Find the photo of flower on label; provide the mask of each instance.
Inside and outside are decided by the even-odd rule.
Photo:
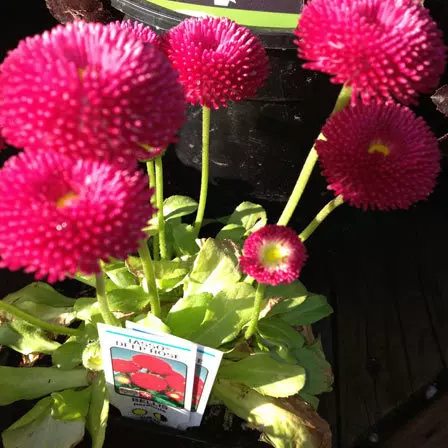
[[[156,356],[145,354],[122,348],[112,347],[111,352],[115,389],[118,394],[138,397],[144,399],[151,400],[164,405],[183,408],[185,400],[186,378],[187,366],[182,362],[175,360],[160,358]],[[201,392],[198,388],[199,396]]]

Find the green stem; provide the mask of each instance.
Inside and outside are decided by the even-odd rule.
[[[142,264],[145,276],[146,285],[151,307],[151,311],[154,316],[160,317],[161,313],[160,301],[157,288],[154,267],[153,262],[151,258],[150,252],[148,248],[147,241],[142,241],[139,248],[139,254],[142,261]]]
[[[245,338],[248,339],[254,334],[257,328],[258,321],[261,308],[263,301],[265,289],[265,284],[258,283],[255,295],[255,299],[252,313],[251,320],[245,334]]]
[[[53,324],[51,324],[36,317],[20,309],[1,300],[0,301],[0,309],[11,315],[15,316],[16,318],[21,319],[35,326],[47,331],[54,333],[67,335],[72,336],[80,336],[83,334],[82,331]]]
[[[307,157],[297,180],[296,184],[290,197],[277,223],[279,225],[287,225],[291,218],[302,196],[318,158],[315,148],[316,143],[315,142]],[[351,96],[351,89],[344,86],[339,94],[332,112],[334,114],[342,110],[349,104]],[[316,141],[325,138],[321,132]]]
[[[316,216],[310,223],[302,232],[299,237],[303,242],[309,238],[314,232],[321,223],[327,218],[329,214],[344,202],[342,196],[340,195],[335,198],[326,204]]]
[[[198,237],[203,222],[207,198],[209,173],[209,163],[210,121],[211,109],[203,105],[202,112],[203,112],[202,119],[202,153],[201,176],[201,184],[199,204],[194,225],[195,236]]]
[[[308,155],[303,166],[292,193],[277,223],[278,225],[282,225],[286,226],[289,222],[299,202],[307,184],[316,163],[318,156],[314,145]]]
[[[146,162],[147,171],[149,179],[149,188],[155,188],[156,184],[156,180],[155,165],[154,160],[151,160]],[[153,256],[155,260],[158,260],[160,256],[159,241],[158,237],[154,237],[152,240],[153,248]]]
[[[100,311],[104,321],[107,324],[120,327],[122,326],[120,322],[114,315],[111,311],[108,304],[107,296],[106,292],[105,285],[104,273],[100,264],[100,273],[95,274],[97,295],[97,299],[99,306]]]
[[[164,192],[163,191],[163,169],[162,156],[160,156],[155,159],[156,192],[156,202],[158,210],[158,236],[160,252],[160,256],[162,260],[166,260],[168,255],[166,239],[165,226],[163,211]]]
[[[154,160],[148,160],[150,161],[146,161],[147,173],[148,173],[149,181],[149,188],[154,188],[155,186],[156,181],[155,180],[155,167]]]

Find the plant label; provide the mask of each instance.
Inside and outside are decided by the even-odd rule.
[[[189,427],[200,426],[205,409],[222,359],[223,352],[207,347],[201,345],[197,345],[196,363],[191,412]],[[128,328],[143,332],[147,334],[163,336],[171,336],[164,333],[158,332],[130,321],[126,321],[126,328]],[[185,339],[172,336],[178,340],[180,345]]]
[[[149,334],[130,329],[124,329],[103,324],[98,324],[99,335],[106,381],[111,404],[118,408],[123,416],[135,419],[151,421],[159,424],[182,429],[187,427],[190,419],[197,354],[197,348],[194,343],[167,335]]]

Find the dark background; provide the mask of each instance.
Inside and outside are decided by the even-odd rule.
[[[410,211],[382,212],[365,212],[345,206],[338,209],[307,243],[310,255],[302,279],[309,289],[326,294],[336,313],[317,328],[333,366],[336,380],[335,391],[323,398],[321,412],[332,424],[336,446],[343,448],[362,446],[378,446],[422,448],[446,446],[446,438],[440,439],[440,433],[446,425],[448,410],[445,404],[419,436],[407,437],[405,446],[394,442],[396,435],[408,430],[408,423],[415,427],[421,416],[433,406],[440,406],[445,396],[448,355],[448,183],[444,159],[444,171],[430,200],[412,207]],[[48,13],[43,0],[20,2],[3,0],[0,6],[0,60],[4,57],[7,50],[15,47],[19,39],[48,29],[57,23]],[[269,177],[268,165],[261,179],[249,172],[240,184],[237,179],[225,181],[238,175],[220,172],[215,176],[210,192],[210,210],[230,211],[230,205],[251,198],[259,183],[270,182],[280,174]],[[166,156],[166,195],[185,192],[197,197],[199,190],[199,173],[194,167],[186,168],[182,162],[182,148],[172,149]],[[279,120],[264,121],[260,124],[278,138],[299,139],[309,144],[317,135],[329,105],[323,101],[312,106],[308,103],[293,106],[306,118],[308,111],[321,107],[320,118],[313,119],[294,136],[289,126],[286,133]],[[312,178],[313,189],[307,191],[292,224],[299,232],[330,197],[317,169]],[[429,97],[425,95],[416,111],[427,120],[439,137],[447,132],[447,119],[437,112]],[[32,277],[0,269],[0,297],[31,282]],[[447,1],[427,0],[427,5],[448,36]],[[130,429],[113,430],[106,446],[131,441]],[[267,208],[273,223],[283,206],[271,196],[260,200]],[[307,96],[322,95],[325,78],[320,78],[319,82],[307,86]],[[292,188],[296,178],[288,173],[281,179],[283,192]],[[300,150],[290,163],[295,173],[307,152]],[[429,385],[434,385],[437,391],[434,398],[427,400],[425,394]],[[72,282],[57,285],[63,291],[75,294]],[[23,412],[8,406],[8,416],[16,418]],[[3,160],[15,152],[11,149],[0,154]],[[328,98],[333,97],[336,91],[328,86]],[[230,441],[228,447],[237,446]]]

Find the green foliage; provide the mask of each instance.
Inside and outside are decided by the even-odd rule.
[[[266,290],[266,297],[278,299],[278,303],[275,304],[269,312],[267,316],[274,316],[276,315],[289,324],[294,326],[305,325],[310,325],[330,315],[333,311],[331,307],[324,296],[315,294],[309,293],[301,282],[297,280],[289,284],[274,286],[269,286]]]
[[[218,241],[208,238],[196,258],[191,272],[187,278],[184,285],[185,296],[207,292],[212,294],[216,294],[226,287],[239,281],[241,277],[241,273],[238,268],[238,250],[234,243],[228,240],[222,241]]]
[[[104,372],[96,376],[92,384],[91,400],[87,418],[87,428],[91,436],[92,442],[92,448],[102,448],[104,442],[109,410],[109,400],[106,388],[106,384],[104,376]]]
[[[307,295],[306,300],[302,302],[291,299],[286,299],[278,304],[272,311],[280,316],[280,318],[291,325],[310,325],[330,315],[334,311],[328,303],[324,295]]]
[[[173,238],[175,249],[178,256],[189,255],[193,255],[197,253],[200,248],[196,242],[196,238],[193,226],[188,224],[179,223],[175,225],[172,225],[171,230]]]
[[[240,282],[225,288],[208,301],[204,318],[199,327],[191,336],[191,340],[212,347],[217,347],[236,338],[243,327],[249,322],[252,312],[255,294],[254,288],[250,285],[246,283]]]
[[[230,410],[241,418],[247,421],[252,428],[257,429],[263,433],[263,440],[277,448],[306,448],[327,447],[331,446],[331,432],[327,423],[318,416],[312,408],[296,397],[282,398],[275,398],[263,395],[243,384],[224,380],[218,380],[213,389],[214,396],[222,401]]]
[[[303,387],[305,383],[305,372],[304,368],[297,365],[289,364],[274,359],[267,353],[256,353],[237,362],[230,362],[222,365],[219,371],[219,377],[223,379],[231,380],[240,382],[250,387],[263,395],[268,395],[274,397],[287,397],[298,393]]]
[[[187,257],[178,258],[171,261],[166,260],[156,261],[154,263],[154,267],[157,287],[163,291],[170,291],[181,285],[191,269],[193,262],[192,258],[187,256]]]
[[[72,388],[80,387],[88,385],[87,371],[83,369],[64,370],[53,367],[44,367],[22,368],[8,367],[0,366],[0,406],[9,404],[22,399],[32,399],[44,396],[56,391]]]
[[[237,206],[235,210],[229,218],[227,223],[228,225],[232,224],[242,226],[245,230],[245,234],[246,236],[264,226],[267,224],[267,217],[266,212],[262,206],[254,203],[248,202],[244,202]]]
[[[136,323],[155,331],[171,334],[171,330],[168,325],[167,325],[159,318],[155,316],[150,312],[140,315],[133,319]]]
[[[115,287],[110,289],[113,290],[116,288],[126,288],[137,284],[135,277],[130,273],[126,266],[124,261],[117,260],[110,263],[103,265],[103,270],[108,278],[113,282],[114,286]]]
[[[333,376],[331,366],[325,358],[321,343],[318,339],[312,344],[292,351],[298,363],[305,368],[306,374],[306,382],[302,392],[312,395],[318,395],[325,392],[329,392],[332,390]]]
[[[59,343],[51,340],[43,330],[32,325],[22,320],[17,319],[11,322],[0,325],[0,345],[5,345],[25,355],[36,352],[39,353],[50,354],[60,347]]]
[[[249,202],[244,202],[239,205],[228,219],[226,225],[221,230],[215,238],[218,240],[230,239],[239,244],[242,244],[244,239],[251,233],[266,225],[267,221],[266,212],[262,206]]]
[[[195,212],[198,207],[198,203],[190,197],[178,195],[174,195],[164,200],[163,207],[163,212],[165,220],[168,222],[174,219],[177,219],[186,216]]]
[[[107,297],[111,311],[118,311],[124,313],[133,313],[142,311],[146,307],[148,306],[150,301],[148,295],[141,286],[132,285],[124,289],[115,289],[109,292]]]
[[[68,421],[71,420],[75,420],[84,419],[87,415],[88,412],[91,394],[91,388],[89,387],[80,391],[76,391],[72,389],[68,389],[60,392],[55,392],[51,394],[52,401],[51,416],[55,419]]]
[[[202,293],[188,296],[181,299],[173,305],[166,317],[166,323],[175,335],[183,338],[190,339],[194,333],[204,320],[209,302],[214,297],[209,293]]]
[[[305,342],[305,338],[297,331],[285,322],[283,320],[273,317],[275,318],[266,318],[259,321],[258,326],[258,332],[266,346],[270,347],[285,346],[291,349],[304,347]]]
[[[55,366],[61,369],[65,370],[69,370],[74,368],[80,365],[82,361],[82,353],[85,347],[83,343],[73,340],[74,341],[69,341],[60,346],[57,350],[55,350],[52,356],[52,361]]]
[[[99,341],[93,341],[89,343],[84,349],[82,353],[82,363],[85,368],[94,371],[99,371],[103,369],[103,365],[100,346]]]
[[[84,419],[68,420],[57,419],[52,415],[53,407],[53,398],[47,397],[38,402],[29,412],[2,433],[2,440],[5,448],[34,448],[36,445],[47,448],[71,448],[75,446],[83,439],[85,430],[85,424]]]
[[[13,293],[6,296],[3,301],[20,309],[42,320],[52,323],[63,325],[68,325],[73,321],[74,317],[73,308],[75,300],[64,296],[58,292],[48,284],[40,282],[35,282]],[[4,313],[0,313],[0,323],[3,319]]]

